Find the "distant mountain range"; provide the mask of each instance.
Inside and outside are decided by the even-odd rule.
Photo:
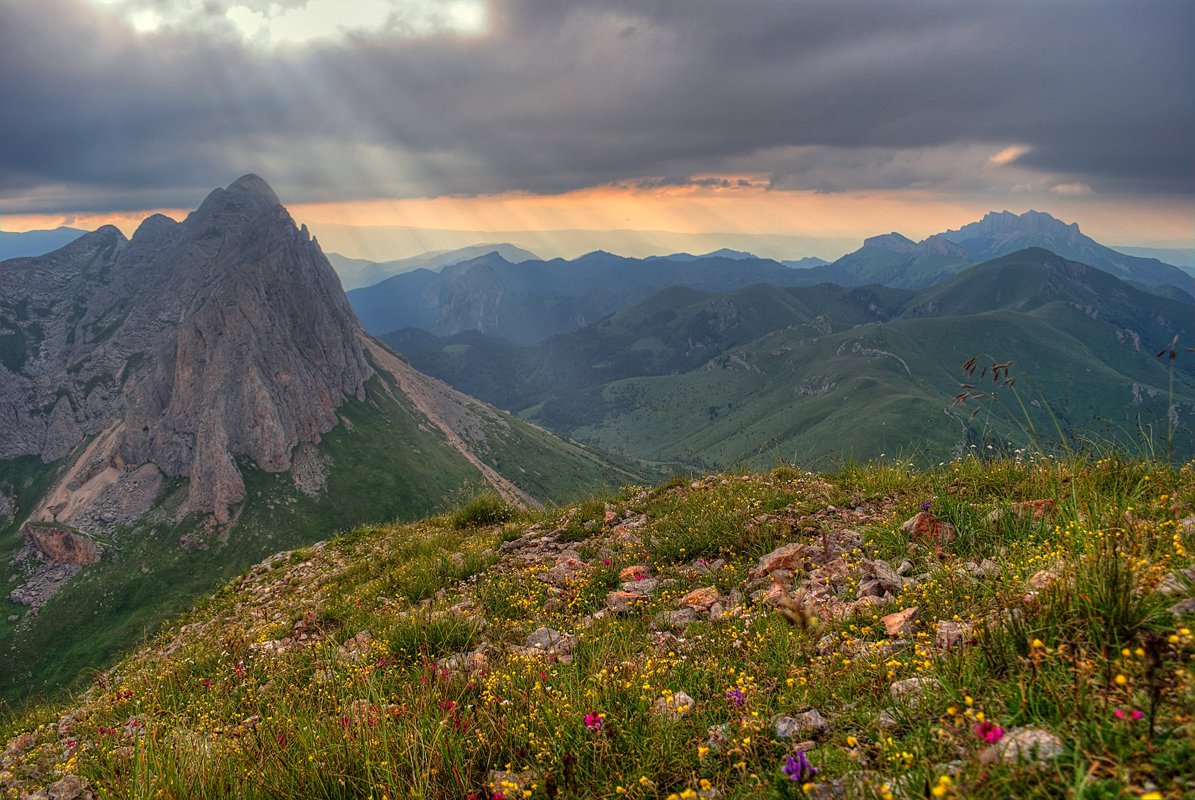
[[[60,227],[52,230],[39,230],[23,232],[0,232],[0,261],[20,257],[41,255],[63,247],[88,232],[86,231],[68,227]]]
[[[425,377],[360,329],[330,264],[305,228],[298,228],[265,181],[250,175],[214,192],[182,223],[157,214],[145,220],[130,240],[108,225],[49,254],[0,262],[0,560],[14,564],[6,588],[9,610],[0,617],[0,696],[61,682],[102,661],[217,581],[280,549],[313,542],[349,525],[433,513],[484,487],[519,505],[549,502],[632,480],[638,475]]]
[[[372,285],[393,276],[418,269],[437,270],[441,268],[495,253],[511,263],[518,263],[531,260],[538,260],[538,256],[527,250],[505,243],[483,244],[448,250],[433,251],[407,258],[383,262],[349,258],[335,253],[327,253],[329,261],[339,276],[343,287],[346,291]]]
[[[1093,436],[1140,447],[1146,439],[1163,450],[1171,413],[1178,423],[1175,445],[1180,455],[1195,452],[1190,420],[1195,413],[1195,361],[1178,358],[1171,395],[1168,361],[1155,357],[1173,341],[1190,342],[1195,335],[1195,303],[1163,297],[1102,271],[1031,247],[972,267],[942,283],[919,290],[878,287],[750,287],[714,294],[673,287],[591,326],[527,347],[470,332],[441,339],[413,329],[384,337],[417,367],[526,418],[603,449],[643,460],[706,467],[771,464],[778,459],[825,463],[903,453],[939,460],[970,446],[1027,445],[1033,427],[1045,442]],[[997,390],[1003,405],[988,399],[951,410],[950,401],[968,379],[959,367],[968,358],[986,353],[1001,361],[1011,360],[1027,419],[1009,386],[978,382],[976,391]]]
[[[718,251],[702,256],[683,254],[634,260],[599,251],[574,260],[526,261],[516,264],[490,254],[432,272],[417,269],[350,292],[349,300],[367,330],[377,335],[413,326],[441,336],[470,330],[528,345],[552,335],[576,330],[635,303],[664,288],[678,286],[705,291],[725,291],[758,283],[787,287],[831,283],[843,286],[881,285],[899,288],[924,288],[943,282],[976,264],[1030,247],[1039,247],[1099,269],[1157,293],[1179,299],[1195,296],[1195,276],[1159,261],[1125,255],[1104,246],[1082,234],[1076,225],[1064,223],[1047,214],[1031,211],[1018,216],[1007,212],[991,212],[978,222],[916,242],[896,232],[868,238],[860,248],[830,264],[781,263],[739,251]]]

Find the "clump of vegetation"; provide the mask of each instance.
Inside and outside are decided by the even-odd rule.
[[[451,513],[449,518],[451,526],[458,530],[473,527],[480,527],[496,525],[509,521],[514,515],[514,509],[495,493],[486,492],[477,494],[461,505]]]
[[[516,514],[492,497],[430,521],[363,528],[292,559],[273,559],[226,586],[66,706],[32,706],[2,725],[0,788],[14,798],[74,775],[104,797],[599,798],[859,797],[864,798],[1169,798],[1195,795],[1195,558],[1195,466],[1126,458],[1042,458],[1023,454],[1007,459],[965,458],[920,472],[899,464],[860,465],[821,475],[786,467],[769,473],[685,478],[654,489],[632,488],[582,505]]]

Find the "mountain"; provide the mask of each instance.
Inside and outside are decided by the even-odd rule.
[[[471,330],[531,345],[549,336],[575,330],[644,299],[663,288],[682,287],[706,291],[722,291],[764,282],[784,287],[805,282],[804,271],[792,270],[774,261],[737,254],[695,257],[630,259],[597,250],[573,260],[531,261],[513,264],[495,253],[440,269],[438,273],[420,269],[390,278],[376,285],[348,292],[349,300],[365,328],[376,336],[413,326],[441,336]]]
[[[903,288],[919,288],[931,285],[969,266],[972,262],[964,249],[936,235],[918,243],[894,232],[889,234],[867,238],[860,249],[844,256],[828,266],[811,269],[806,275],[809,281],[826,279],[845,285],[863,285],[872,283]]]
[[[976,442],[1027,444],[1032,427],[1041,441],[1094,436],[1143,447],[1138,426],[1153,430],[1144,437],[1164,451],[1170,411],[1178,415],[1174,443],[1178,455],[1195,452],[1190,413],[1195,407],[1195,362],[1179,357],[1172,377],[1158,351],[1195,337],[1193,301],[1164,298],[1099,270],[1039,249],[1028,249],[970,268],[944,283],[916,291],[878,287],[756,287],[714,294],[672,288],[592,326],[527,348],[473,334],[441,339],[404,330],[386,338],[418,367],[563,434],[640,461],[722,467],[745,463],[763,467],[778,458],[804,463],[867,458],[913,449],[936,461]],[[1001,399],[981,398],[985,412],[977,418],[949,405],[966,378],[959,366],[968,358],[986,353],[1011,362],[1026,409],[1003,385],[992,386]]]
[[[486,487],[516,504],[535,504],[625,481],[630,475],[576,446],[489,408],[419,373],[362,331],[326,258],[305,228],[298,228],[265,181],[250,174],[213,193],[182,223],[157,215],[145,220],[131,239],[106,226],[44,256],[0,262],[0,557],[17,565],[9,581],[10,611],[0,629],[0,661],[17,667],[0,673],[0,695],[73,678],[79,669],[108,657],[217,578],[275,549],[311,541],[322,529],[435,512],[460,492]]]
[[[495,253],[511,263],[539,259],[534,253],[510,244],[498,243],[476,245],[449,250],[432,251],[412,257],[384,262],[378,262],[350,258],[334,253],[328,253],[327,257],[339,276],[345,291],[375,284],[395,275],[419,269],[437,270],[444,267]]]
[[[826,266],[830,263],[824,259],[816,257],[804,257],[796,260],[782,260],[781,263],[788,267],[796,269],[805,269],[822,266]]]
[[[52,230],[39,230],[23,232],[0,232],[0,261],[18,257],[37,256],[59,249],[87,232],[82,230],[68,227],[60,227]]]
[[[987,261],[1029,247],[1043,248],[1068,259],[1086,264],[1108,272],[1124,280],[1151,286],[1171,285],[1195,296],[1195,278],[1172,266],[1152,258],[1141,258],[1123,254],[1101,244],[1082,233],[1076,223],[1067,224],[1046,213],[1031,210],[1019,216],[1006,211],[988,213],[979,221],[942,233],[942,237],[963,247],[973,262]]]
[[[1191,274],[1195,267],[1195,248],[1168,248],[1113,245],[1112,249],[1121,253],[1142,258],[1153,258],[1178,267]]]
[[[824,281],[847,285],[865,285],[871,283],[907,288],[923,288],[945,280],[976,264],[1032,247],[1048,250],[1069,259],[1096,267],[1127,281],[1154,288],[1163,294],[1170,294],[1174,288],[1195,297],[1195,277],[1178,268],[1151,258],[1139,258],[1121,253],[1104,246],[1082,234],[1076,224],[1066,224],[1046,213],[1030,211],[1018,216],[1007,211],[987,213],[982,220],[916,242],[896,232],[867,239],[862,247],[827,266],[811,268],[804,273],[806,285]]]

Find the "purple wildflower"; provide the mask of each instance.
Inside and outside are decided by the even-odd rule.
[[[740,688],[736,687],[726,691],[726,697],[728,701],[732,703],[737,707],[742,707],[746,701],[745,695]]]
[[[793,781],[801,783],[810,779],[818,772],[818,768],[813,767],[808,760],[803,750],[797,749],[794,754],[787,756],[785,765],[780,770]]]
[[[931,501],[923,501],[920,505],[920,510],[923,512],[929,512],[931,508]]]

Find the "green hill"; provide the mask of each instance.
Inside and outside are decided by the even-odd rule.
[[[780,458],[820,464],[901,452],[937,461],[972,445],[1009,447],[1088,439],[1190,454],[1195,444],[1186,416],[1195,405],[1194,361],[1156,358],[1177,336],[1182,343],[1195,335],[1191,302],[1169,299],[1137,288],[1109,274],[1032,248],[972,268],[945,283],[915,292],[877,287],[750,288],[714,295],[672,289],[590,327],[525,349],[475,336],[446,340],[409,335],[389,339],[420,367],[527,418],[608,451],[649,462],[685,463],[710,469],[744,462],[760,468]],[[985,353],[990,364],[1013,360],[1011,387],[998,382],[968,390],[962,363]],[[964,407],[950,408],[952,397],[970,391]],[[976,397],[994,388],[996,397]]]

